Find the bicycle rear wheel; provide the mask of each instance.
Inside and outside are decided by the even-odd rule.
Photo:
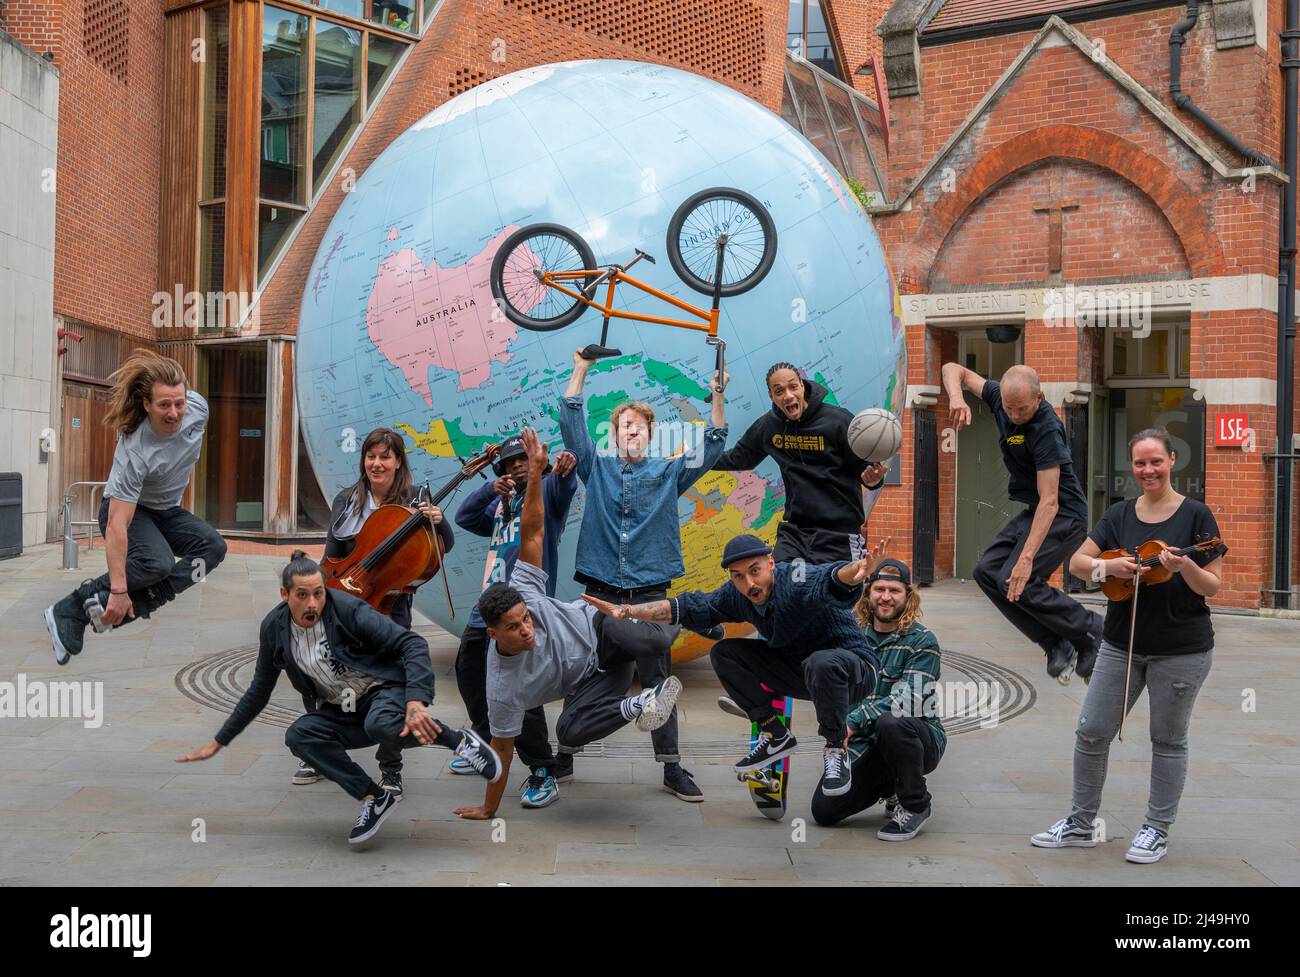
[[[490,288],[498,306],[510,321],[521,327],[536,331],[552,331],[574,323],[586,310],[586,304],[543,282],[539,277],[541,272],[561,272],[595,269],[595,257],[591,248],[577,233],[561,225],[549,222],[525,226],[507,237],[494,257],[490,272]],[[564,283],[567,288],[581,291],[596,277],[592,275],[583,279]]]
[[[700,191],[690,196],[675,212],[668,226],[667,246],[670,262],[678,275],[694,290],[710,295],[714,293],[717,274],[717,249],[720,235],[727,235],[719,293],[722,297],[738,295],[753,288],[766,276],[775,258],[777,238],[774,222],[767,208],[752,195],[733,188],[718,187]]]

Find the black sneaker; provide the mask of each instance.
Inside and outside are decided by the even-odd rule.
[[[927,806],[924,811],[915,813],[909,812],[899,804],[893,811],[889,820],[877,833],[878,838],[885,841],[908,841],[918,834],[931,815],[932,806]]]
[[[1102,639],[1102,618],[1094,613],[1093,627],[1084,641],[1080,644],[1075,645],[1077,655],[1075,665],[1075,673],[1088,683],[1094,668]]]
[[[76,593],[88,618],[90,626],[95,633],[105,633],[112,630],[111,626],[104,623],[102,617],[108,602],[108,592],[101,590],[94,579],[88,579],[83,581]]]
[[[701,790],[694,781],[691,774],[682,767],[680,763],[664,763],[663,784],[665,789],[683,801],[692,802],[701,802],[705,799]]]
[[[1063,685],[1068,685],[1072,672],[1071,667],[1076,655],[1076,650],[1069,640],[1062,638],[1047,652],[1047,673]]]
[[[561,752],[557,754],[553,769],[553,775],[556,783],[564,783],[572,781],[574,777],[574,754]]]
[[[397,807],[398,798],[385,789],[378,798],[367,798],[363,803],[361,812],[349,836],[349,844],[358,844],[368,841],[377,833],[382,824]]]
[[[401,801],[403,794],[402,776],[400,772],[383,772],[379,784],[384,790],[393,794],[397,800]]]
[[[89,619],[86,615],[75,592],[46,608],[44,614],[44,619],[51,638],[53,651],[56,663],[61,666],[68,664],[71,655],[79,654],[83,648],[84,632],[89,623]]]
[[[762,769],[794,753],[797,741],[794,736],[787,728],[783,728],[783,735],[778,739],[763,735],[744,758],[734,766],[735,773],[742,774]]]
[[[835,748],[827,747],[824,751],[824,771],[821,783],[821,790],[825,796],[838,796],[847,792],[851,786],[851,764],[846,750],[842,748]]]
[[[481,776],[494,784],[499,778],[502,771],[502,764],[500,759],[491,747],[489,742],[481,737],[470,728],[459,730],[462,739],[454,749],[455,754],[463,759]]]
[[[314,768],[304,761],[300,761],[297,769],[292,779],[292,784],[297,785],[309,785],[319,782],[325,778]]]

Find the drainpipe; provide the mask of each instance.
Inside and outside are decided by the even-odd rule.
[[[1185,37],[1197,24],[1199,13],[1199,0],[1188,0],[1185,19],[1177,23],[1173,28],[1169,39],[1170,51],[1170,95],[1176,107],[1198,119],[1234,150],[1252,165],[1266,166],[1273,163],[1267,156],[1244,145],[1230,132],[1197,106],[1181,88],[1181,56]]]
[[[1276,456],[1273,607],[1288,609],[1291,605],[1291,509],[1296,454],[1293,443],[1293,413],[1295,320],[1297,129],[1298,55],[1297,42],[1300,38],[1300,0],[1287,0],[1285,28],[1281,35],[1282,47],[1281,67],[1284,79],[1284,132],[1283,136],[1284,168],[1288,182],[1284,185],[1279,247],[1278,302],[1277,421],[1278,443]]]

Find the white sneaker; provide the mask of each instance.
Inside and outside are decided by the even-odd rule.
[[[643,691],[638,698],[641,705],[641,710],[635,721],[638,729],[644,732],[652,732],[665,724],[670,717],[678,697],[682,690],[682,684],[676,676],[670,676],[657,686]]]

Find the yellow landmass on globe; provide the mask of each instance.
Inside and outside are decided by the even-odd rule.
[[[431,423],[428,431],[421,433],[408,424],[399,422],[396,427],[414,441],[414,447],[434,457],[456,457],[452,446],[451,439],[444,420],[440,418]]]

